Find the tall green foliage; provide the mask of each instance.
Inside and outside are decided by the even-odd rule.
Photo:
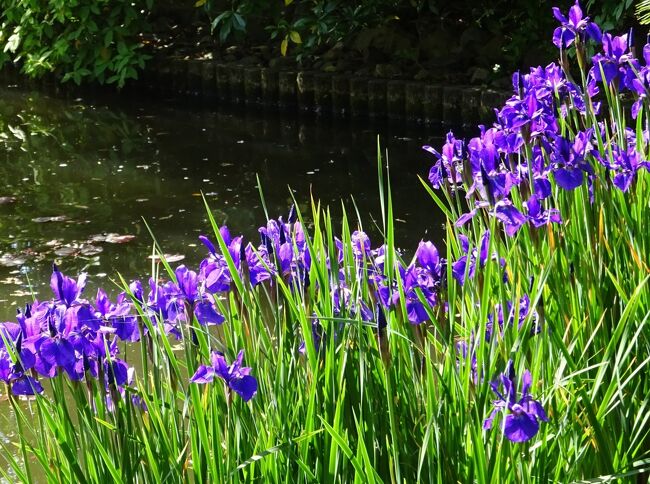
[[[152,8],[153,0],[45,0],[1,0],[0,5],[0,63],[13,62],[28,76],[39,77],[47,73],[56,73],[63,81],[72,80],[78,84],[84,81],[91,80],[123,86],[126,80],[137,78],[137,71],[142,68],[147,57],[142,51],[139,36],[146,27],[146,13]]]

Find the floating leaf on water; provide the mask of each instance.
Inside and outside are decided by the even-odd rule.
[[[32,222],[38,223],[55,222],[60,222],[68,220],[68,217],[64,215],[59,215],[61,216],[41,217],[37,217],[32,219]]]
[[[129,242],[135,239],[137,237],[133,235],[122,235],[111,233],[106,235],[105,240],[106,243],[120,244]]]
[[[77,254],[79,249],[71,246],[65,246],[63,247],[57,248],[54,252],[55,255],[62,257],[69,257]]]
[[[0,205],[3,205],[15,203],[17,200],[17,198],[12,196],[0,196]]]
[[[45,243],[45,246],[50,247],[54,247],[62,245],[62,241],[57,239],[53,239]]]
[[[185,259],[185,256],[180,254],[165,254],[164,256],[165,260],[169,263],[173,263],[181,261]],[[160,261],[160,256],[156,254],[157,255],[151,255],[147,258],[155,260],[156,262]]]
[[[102,252],[103,252],[103,248],[101,246],[91,245],[83,245],[80,251],[80,254],[88,257],[96,255]]]
[[[17,290],[10,294],[10,296],[15,297],[21,297],[21,298],[25,297],[32,296],[32,293],[29,291],[21,290]]]
[[[88,240],[90,242],[105,242],[106,238],[106,235],[104,234],[97,234],[90,236]]]
[[[27,260],[25,256],[14,254],[4,253],[0,258],[0,266],[9,267],[15,267],[23,265]]]

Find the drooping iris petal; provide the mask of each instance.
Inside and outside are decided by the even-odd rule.
[[[463,256],[452,264],[452,272],[453,276],[458,282],[462,286],[465,281],[465,276],[467,260],[467,256]]]
[[[503,223],[507,235],[511,237],[515,235],[522,225],[526,222],[526,218],[520,211],[510,204],[499,204],[495,210],[495,217]]]
[[[247,402],[256,394],[258,386],[257,381],[254,377],[249,375],[242,376],[244,377],[232,379],[229,383],[230,388],[238,394]]]
[[[72,364],[73,365],[76,359],[74,347],[70,342],[62,338],[46,338],[41,344],[39,349],[41,358],[51,365],[60,366],[68,369]]]
[[[213,381],[215,375],[215,371],[211,366],[201,365],[196,371],[192,377],[191,376],[190,382],[194,383],[203,384],[209,383]]]
[[[12,383],[11,387],[11,391],[13,395],[20,396],[30,396],[42,393],[44,390],[42,386],[39,381],[30,376],[23,376]]]
[[[566,190],[573,190],[578,187],[582,185],[584,179],[583,170],[576,168],[558,168],[554,172],[553,171],[556,183],[562,188]]]
[[[505,417],[504,424],[504,434],[511,442],[520,443],[528,441],[536,435],[539,430],[539,424],[536,418],[524,412],[517,414],[509,414]]]
[[[136,318],[131,316],[132,317],[126,317],[116,318],[111,321],[115,329],[115,333],[122,341],[135,342],[140,340],[140,333]]]
[[[122,360],[114,358],[110,361],[105,361],[105,371],[106,377],[108,384],[116,385],[117,386],[122,386],[128,383],[129,379],[128,374],[129,369],[127,364]]]
[[[221,324],[225,320],[224,316],[220,314],[212,303],[207,300],[204,300],[197,303],[194,309],[194,313],[197,319],[200,324],[205,325]]]

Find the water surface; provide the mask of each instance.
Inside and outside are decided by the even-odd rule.
[[[125,278],[148,277],[152,242],[147,223],[166,253],[193,266],[204,256],[203,246],[197,245],[197,236],[210,230],[200,193],[204,193],[218,221],[257,241],[257,227],[265,221],[257,183],[258,176],[270,216],[285,215],[291,203],[290,186],[305,211],[311,196],[332,207],[334,214],[340,214],[342,199],[352,216],[357,206],[366,230],[378,237],[372,221],[380,220],[376,160],[377,134],[389,154],[399,245],[412,249],[422,237],[440,240],[441,218],[416,176],[426,177],[432,159],[419,148],[425,143],[440,145],[442,131],[433,132],[399,125],[377,125],[328,120],[301,119],[298,115],[276,115],[227,109],[204,109],[200,104],[127,97],[65,99],[11,87],[0,89],[0,286],[0,320],[12,319],[17,306],[28,300],[32,291],[40,298],[49,297],[48,282],[52,261],[70,275],[87,270],[91,281],[90,292],[98,285],[112,286],[110,279],[120,272]]]

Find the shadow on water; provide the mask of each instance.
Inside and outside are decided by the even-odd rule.
[[[411,250],[422,237],[440,242],[442,218],[416,177],[426,177],[432,159],[419,148],[426,143],[441,145],[444,131],[343,121],[302,119],[296,115],[282,116],[228,109],[207,110],[195,105],[130,98],[99,98],[68,100],[8,87],[0,92],[0,318],[12,319],[17,305],[29,300],[30,284],[38,297],[49,298],[48,281],[53,260],[69,275],[86,270],[94,284],[112,285],[107,279],[120,272],[126,278],[147,277],[152,240],[143,221],[147,221],[166,253],[185,257],[183,263],[197,264],[205,252],[197,243],[197,235],[210,231],[200,195],[204,192],[219,221],[257,241],[256,228],[265,221],[255,177],[259,176],[270,216],[286,215],[291,202],[289,186],[305,211],[311,194],[340,215],[342,198],[352,218],[354,198],[366,228],[379,241],[371,220],[380,220],[376,167],[376,135],[389,152],[398,244]]]

